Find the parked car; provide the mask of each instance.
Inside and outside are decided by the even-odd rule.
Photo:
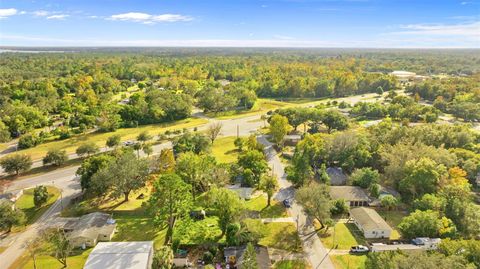
[[[136,143],[133,141],[125,141],[123,144],[126,146],[132,146]]]
[[[357,245],[359,246],[352,246],[350,250],[350,253],[365,253],[369,252],[369,248],[368,247],[361,245]]]
[[[290,208],[291,206],[291,201],[289,199],[285,199],[284,201],[283,199],[283,204],[286,208]]]

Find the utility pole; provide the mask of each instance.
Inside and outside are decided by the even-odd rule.
[[[239,126],[237,123],[237,138],[239,138]]]

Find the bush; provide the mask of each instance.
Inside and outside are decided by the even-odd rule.
[[[203,257],[203,261],[207,264],[209,264],[213,262],[214,255],[209,251],[205,251],[207,252],[204,252]]]
[[[377,170],[374,170],[370,168],[360,168],[362,169],[357,169],[352,173],[351,177],[353,185],[359,186],[365,189],[369,188],[372,184],[374,184],[378,183],[379,179],[379,174]]]
[[[34,201],[34,205],[37,207],[39,207],[46,203],[48,199],[48,191],[46,187],[41,185],[36,187],[35,186],[34,193],[34,198],[33,196]]]
[[[45,165],[52,164],[56,166],[59,166],[65,163],[68,159],[68,158],[67,154],[65,150],[61,150],[55,149],[53,150],[49,150],[46,155],[43,159],[43,164]]]
[[[43,141],[43,139],[37,135],[35,134],[26,134],[22,136],[21,136],[18,143],[18,148],[21,149],[25,149],[30,148],[42,143]]]
[[[349,206],[344,199],[338,199],[334,201],[331,209],[330,210],[331,214],[334,215],[342,215],[347,214],[349,210]]]
[[[394,209],[398,204],[398,200],[393,196],[391,195],[384,195],[380,200],[381,206],[387,209],[388,210]]]

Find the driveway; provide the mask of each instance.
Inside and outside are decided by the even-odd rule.
[[[289,215],[296,220],[298,232],[303,245],[303,249],[313,269],[333,269],[335,268],[328,255],[328,250],[324,247],[316,233],[312,220],[305,214],[302,207],[294,201],[294,196],[295,190],[289,181],[287,181],[284,167],[271,143],[267,140],[265,136],[261,136],[257,140],[265,146],[265,153],[270,166],[278,178],[280,190],[273,198],[279,201],[282,201],[287,198],[291,199],[293,202],[291,208],[288,209]]]

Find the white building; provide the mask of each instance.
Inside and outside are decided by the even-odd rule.
[[[152,269],[153,256],[154,254],[153,241],[141,241],[137,242],[102,242],[98,243],[89,256],[83,269],[126,269],[124,268],[133,269]]]
[[[372,238],[389,238],[391,234],[392,229],[386,222],[374,209],[363,207],[358,207],[350,210],[350,216],[353,220],[356,225],[363,233],[365,238],[369,239]]]

